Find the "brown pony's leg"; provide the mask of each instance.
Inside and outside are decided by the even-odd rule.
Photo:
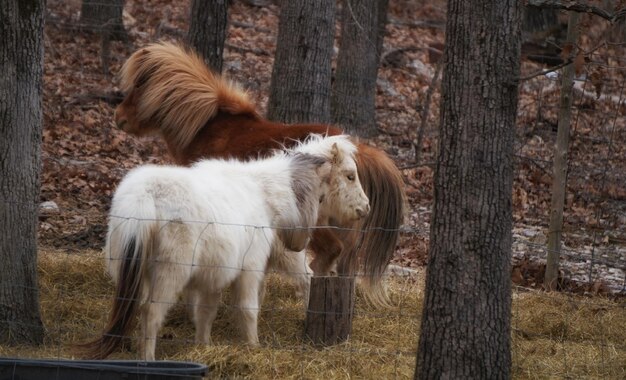
[[[332,229],[325,228],[323,229],[316,229],[309,244],[309,248],[315,253],[315,258],[311,261],[310,266],[315,275],[329,275],[335,264],[343,249],[343,244]]]

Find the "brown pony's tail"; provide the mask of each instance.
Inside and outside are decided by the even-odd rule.
[[[121,265],[116,292],[108,323],[101,337],[93,341],[77,345],[77,354],[88,359],[103,359],[119,348],[124,340],[132,331],[136,324],[141,294],[141,283],[143,270],[142,265],[145,260],[142,249],[142,242],[133,237],[126,242],[124,254],[121,258]]]
[[[394,254],[399,235],[399,228],[403,222],[405,211],[405,203],[404,182],[400,172],[393,162],[384,152],[364,144],[358,144],[358,151],[356,157],[358,174],[363,188],[370,201],[371,210],[367,216],[352,233],[363,235],[346,241],[354,244],[345,248],[346,254],[342,255],[338,264],[340,273],[355,273],[360,266],[364,272],[363,283],[365,287],[364,295],[372,305],[390,307],[390,302],[382,281],[386,269]]]

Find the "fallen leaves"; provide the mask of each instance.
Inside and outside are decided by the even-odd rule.
[[[124,21],[132,40],[129,46],[116,42],[111,45],[110,73],[103,75],[100,62],[100,44],[97,36],[85,35],[65,26],[75,21],[81,2],[48,2],[50,16],[47,21],[44,87],[43,163],[41,201],[56,201],[60,211],[41,221],[40,230],[44,244],[65,245],[81,244],[101,248],[110,198],[117,184],[129,169],[145,163],[165,163],[169,161],[164,144],[159,138],[137,139],[116,129],[112,122],[118,86],[115,74],[133,50],[155,39],[167,8],[167,26],[176,33],[164,33],[159,38],[172,39],[186,31],[189,2],[135,0],[126,2]],[[587,75],[597,97],[573,98],[577,112],[571,142],[567,205],[565,223],[600,227],[612,224],[623,230],[618,211],[608,210],[602,223],[597,216],[603,205],[602,200],[625,201],[626,190],[622,173],[626,173],[626,135],[624,121],[625,107],[601,101],[600,95],[616,95],[626,74],[605,67],[621,66],[624,48],[609,46],[585,56],[590,39],[584,38],[580,49],[571,45],[564,46],[560,57],[573,59],[577,75]],[[413,164],[417,126],[421,123],[419,108],[423,104],[435,65],[443,52],[444,30],[436,26],[416,26],[409,21],[426,20],[440,26],[445,19],[444,7],[402,0],[390,2],[391,22],[387,27],[384,43],[385,52],[394,52],[388,65],[380,68],[377,97],[377,121],[383,133],[369,142],[389,153],[400,167]],[[520,87],[513,200],[515,222],[542,224],[549,219],[552,152],[558,120],[559,82],[541,75]],[[227,41],[231,45],[270,52],[262,55],[225,48],[225,72],[248,89],[262,112],[267,102],[278,27],[279,8],[274,5],[253,9],[242,2],[232,2],[229,16],[233,23],[228,30]],[[403,170],[410,209],[406,224],[417,232],[403,234],[394,261],[403,266],[423,266],[427,259],[429,210],[433,199],[434,166],[438,141],[440,89],[435,88],[425,129],[420,167]],[[538,268],[525,264],[512,273],[517,282],[538,283]],[[602,36],[602,25],[590,24],[584,33]],[[543,66],[524,61],[522,71],[538,72]],[[606,171],[607,176],[595,175],[599,167]],[[607,128],[615,123],[615,133]]]

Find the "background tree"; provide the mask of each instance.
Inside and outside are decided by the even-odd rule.
[[[275,59],[272,73],[267,115],[270,120],[280,121],[290,123],[307,122],[330,123],[331,64],[335,22],[335,0],[294,0],[282,2]]]
[[[38,210],[40,185],[39,174],[41,164],[40,147],[42,136],[43,13],[44,0],[5,0],[0,3],[0,111],[0,261],[2,265],[0,269],[0,344],[42,343],[44,334],[39,308],[39,297],[36,271]]]
[[[545,9],[529,6],[523,6],[522,31],[526,33],[537,33],[547,31],[553,28],[559,27],[559,23],[557,11],[554,9]]]
[[[377,74],[388,2],[384,0],[344,0],[342,7],[342,27],[340,45],[331,105],[333,122],[344,128],[348,133],[368,137],[378,134],[375,118],[375,102]]]
[[[207,64],[216,72],[221,72],[223,61],[223,53],[227,27],[228,8],[229,0],[193,0],[191,8],[190,25],[187,39],[189,44],[202,56]]]
[[[561,23],[558,17],[558,13],[556,9],[546,9],[530,6],[524,6],[522,15],[522,54],[527,58],[533,61],[553,66],[562,63],[561,50],[566,34],[566,24]]]
[[[122,17],[124,4],[124,0],[83,0],[81,10],[81,24],[87,29],[96,32],[106,32],[109,38],[115,40],[121,40],[126,41],[128,37],[123,25]]]
[[[383,46],[384,38],[386,34],[387,16],[389,0],[378,0],[377,3],[378,7],[377,11],[378,15],[378,24],[377,41],[377,45],[378,63],[380,63],[380,60],[383,54]]]
[[[445,378],[462,379],[509,378],[511,369],[510,334],[511,294],[510,263],[512,228],[513,147],[517,106],[517,82],[520,60],[520,3],[515,0],[492,1],[482,0],[448,0],[442,88],[441,125],[434,188],[434,206],[431,219],[429,255],[424,303],[415,377],[421,379]]]

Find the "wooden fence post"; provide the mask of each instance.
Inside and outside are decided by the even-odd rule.
[[[346,341],[351,333],[355,294],[355,281],[354,277],[313,277],[311,283],[309,306],[307,310],[305,325],[305,336],[310,339],[316,345],[326,346],[332,345]]]

